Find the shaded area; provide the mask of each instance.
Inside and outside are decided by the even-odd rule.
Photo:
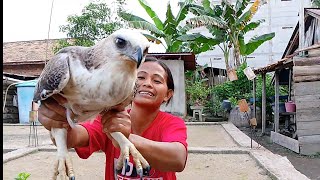
[[[309,178],[313,180],[320,180],[320,170],[319,172],[320,164],[320,155],[316,156],[307,156],[298,154],[288,149],[277,144],[272,142],[269,135],[271,129],[266,128],[266,131],[267,135],[255,137],[253,135],[253,139],[264,147],[272,152],[272,153],[281,155],[282,156],[286,156],[287,158],[298,171],[305,175]],[[250,137],[250,129],[248,128],[238,128],[245,134]],[[257,134],[261,134],[261,129],[256,129],[259,130],[255,133]]]

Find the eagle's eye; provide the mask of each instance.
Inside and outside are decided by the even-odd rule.
[[[127,41],[121,38],[116,38],[115,42],[117,46],[117,47],[122,48],[124,48],[126,46],[127,42]]]

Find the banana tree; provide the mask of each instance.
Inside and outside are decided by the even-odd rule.
[[[193,6],[188,10],[192,13],[197,16],[187,20],[187,24],[194,28],[202,26],[205,26],[213,36],[212,40],[218,42],[218,45],[223,52],[225,60],[227,72],[231,68],[230,64],[236,68],[240,66],[241,63],[240,58],[242,56],[244,57],[252,53],[261,45],[265,42],[272,39],[275,35],[275,33],[271,33],[265,34],[251,38],[247,43],[244,40],[244,35],[248,32],[253,30],[259,26],[264,20],[252,21],[251,22],[253,15],[257,12],[258,8],[264,3],[260,0],[255,0],[251,6],[246,12],[245,10],[249,4],[250,0],[237,0],[235,4],[231,4],[228,0],[222,0],[220,5],[211,5],[209,0],[202,0],[202,6]],[[229,62],[230,58],[230,54],[234,62]]]
[[[155,42],[164,46],[167,52],[182,52],[191,51],[197,54],[212,49],[219,42],[212,41],[208,41],[211,39],[204,36],[199,33],[188,34],[187,32],[192,28],[188,25],[181,25],[186,16],[188,12],[188,8],[193,6],[188,0],[180,4],[180,8],[178,13],[176,17],[173,15],[170,3],[170,0],[167,5],[166,18],[164,22],[160,20],[159,16],[155,12],[148,4],[145,0],[137,0],[153,21],[153,23],[146,20],[138,16],[129,13],[123,12],[120,13],[120,17],[121,17],[128,22],[129,26],[135,28],[149,31],[151,34],[144,34],[150,40]],[[163,43],[161,40],[162,38],[164,41]]]

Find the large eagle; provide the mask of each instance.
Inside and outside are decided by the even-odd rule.
[[[67,119],[71,127],[74,127],[74,122],[82,122],[93,118],[102,112],[120,106],[125,107],[129,104],[133,97],[137,73],[137,69],[144,60],[149,48],[149,42],[146,37],[136,30],[130,29],[120,29],[98,42],[93,47],[72,46],[61,49],[47,64],[43,70],[38,80],[35,90],[34,97],[34,101],[44,100],[55,94],[59,94],[68,100],[66,104],[65,103]],[[67,130],[63,128],[52,128],[50,132],[53,139],[57,147],[58,156],[55,165],[54,179],[75,179],[71,161],[67,148]],[[142,178],[143,168],[149,169],[149,164],[142,156],[128,139],[121,132],[115,132],[110,135],[118,142],[121,149],[121,158],[128,158],[129,153],[133,155],[139,173]],[[119,159],[117,166],[118,170],[125,166],[124,159]],[[76,116],[71,120],[71,114]]]

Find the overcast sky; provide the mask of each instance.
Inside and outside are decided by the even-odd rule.
[[[3,8],[3,41],[7,42],[37,40],[47,39],[48,35],[52,0],[4,0],[3,3],[4,7]],[[65,24],[66,24],[67,15],[80,14],[81,9],[86,5],[93,0],[53,0],[53,8],[51,20],[49,38],[51,39],[67,37],[64,33],[59,32],[59,26]],[[146,0],[159,16],[164,22],[166,9],[168,0]],[[143,17],[151,22],[143,8],[140,5],[137,0],[127,0],[127,7],[128,11],[139,16]],[[178,0],[170,0],[174,13],[177,13],[177,4]],[[112,0],[104,0],[104,2],[112,3]]]

